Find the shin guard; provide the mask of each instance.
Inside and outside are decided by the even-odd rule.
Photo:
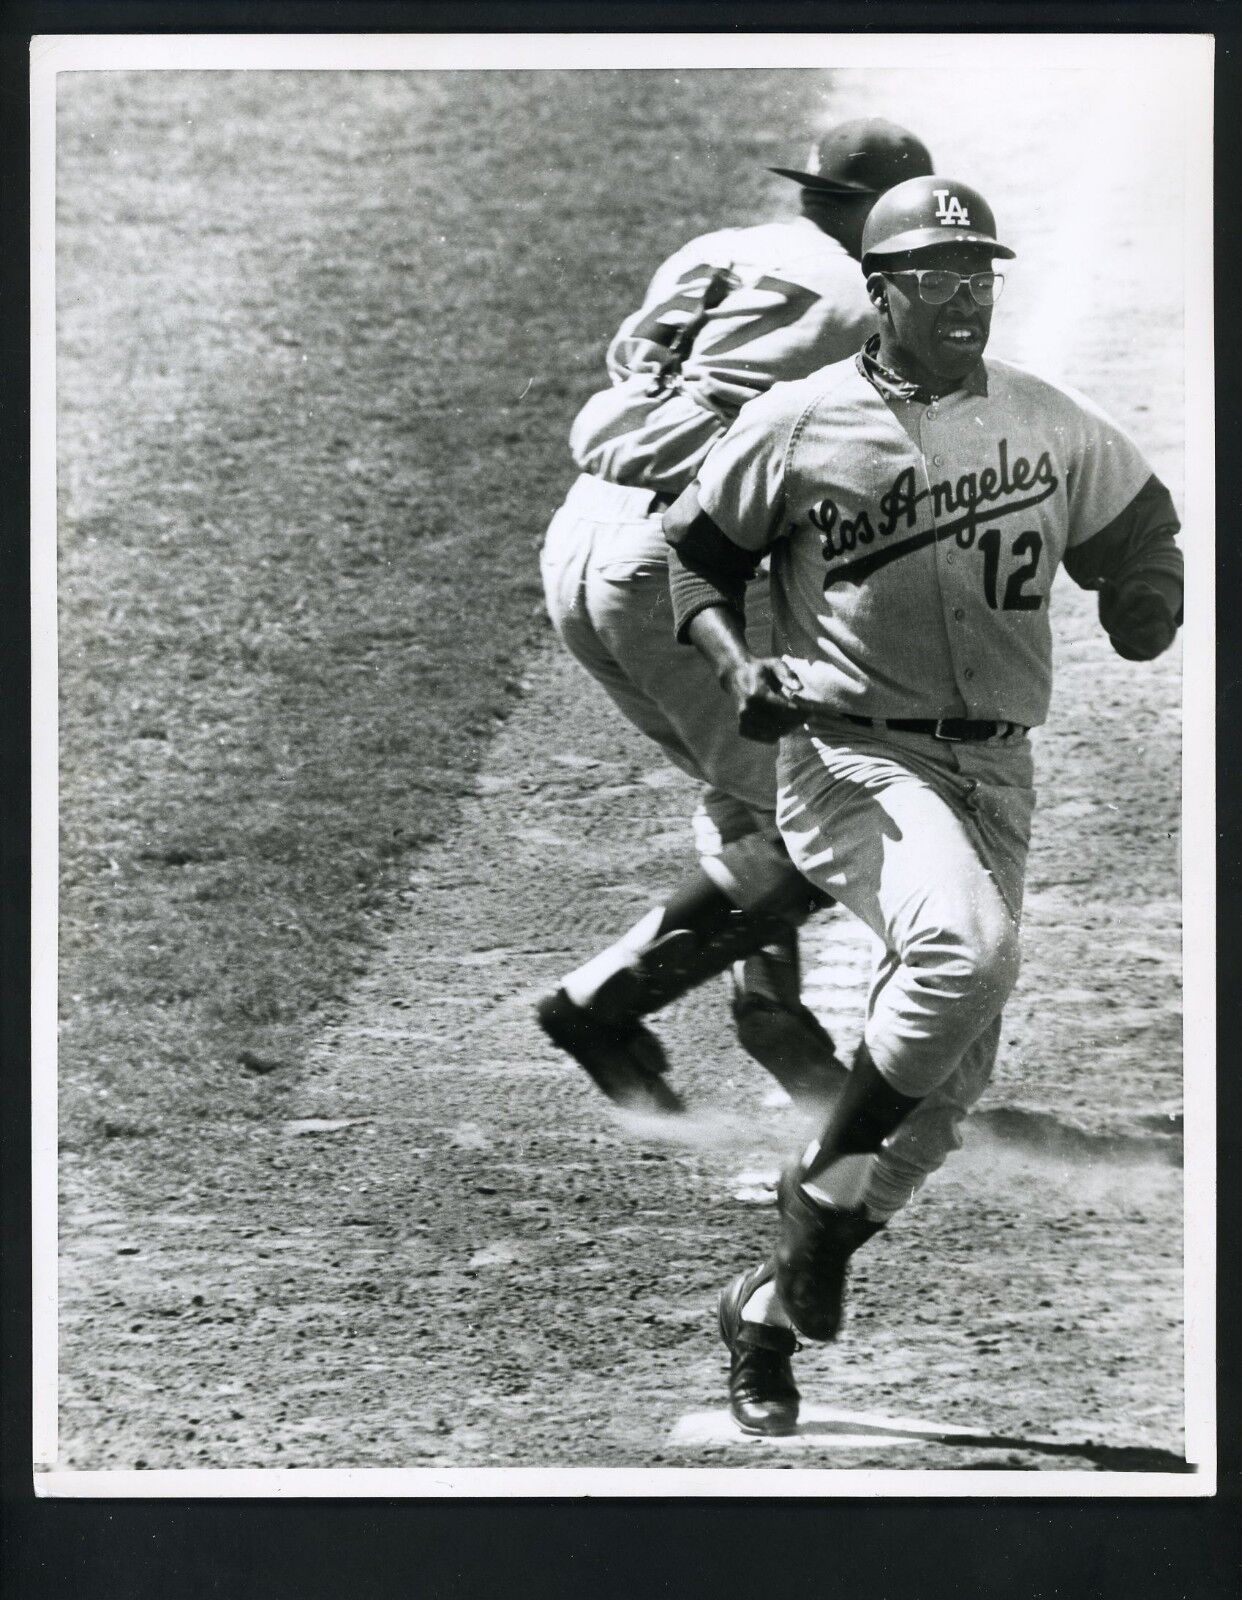
[[[769,880],[749,906],[742,906],[705,871],[698,870],[678,888],[663,907],[655,908],[615,944],[564,979],[561,986],[572,1001],[616,1025],[648,1015],[769,945],[782,945],[823,899],[786,859],[768,873]]]

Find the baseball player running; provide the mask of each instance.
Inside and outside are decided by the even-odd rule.
[[[581,1064],[607,1096],[624,1105],[675,1112],[682,1104],[663,1076],[668,1066],[661,1045],[640,1020],[711,976],[733,968],[735,1022],[742,1045],[796,1097],[825,1102],[844,1075],[830,1039],[801,1001],[796,928],[817,905],[828,903],[792,866],[776,827],[774,752],[741,737],[709,664],[674,640],[661,518],[743,406],[780,379],[799,378],[852,352],[877,324],[857,267],[864,223],[880,192],[901,180],[932,171],[929,153],[911,133],[878,119],[837,126],[812,149],[809,170],[773,169],[801,185],[802,216],[795,220],[719,231],[693,240],[658,269],[641,308],[624,321],[607,351],[610,385],[587,402],[572,426],[571,449],[582,472],[548,529],[541,565],[549,612],[562,641],[628,719],[705,788],[696,823],[702,865],[614,945],[567,976],[537,1009],[547,1035]],[[752,603],[752,630],[761,654],[771,646],[763,592]]]
[[[1144,662],[1170,647],[1182,618],[1182,564],[1173,502],[1129,438],[1086,398],[1002,361],[983,359],[1002,278],[994,262],[1009,257],[984,197],[963,183],[930,175],[897,185],[871,211],[862,238],[862,266],[881,329],[857,354],[749,404],[666,518],[677,630],[697,646],[729,691],[741,731],[754,740],[780,740],[778,823],[792,858],[811,882],[864,920],[883,945],[854,1068],[821,1133],[780,1180],[780,1236],[771,1258],[738,1276],[720,1295],[719,1327],[730,1352],[731,1413],[746,1431],[775,1435],[794,1428],[799,1404],[790,1362],[797,1338],[833,1340],[841,1324],[848,1257],[885,1224],[959,1142],[958,1125],[987,1083],[996,1057],[1002,1008],[1017,976],[1024,876],[1034,798],[1029,730],[1045,720],[1051,683],[1050,589],[1058,566],[1099,595],[1100,623],[1123,658]],[[742,625],[745,587],[762,555],[770,554],[777,656],[752,655]]]

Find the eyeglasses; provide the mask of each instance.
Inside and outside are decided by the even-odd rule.
[[[883,274],[891,278],[914,277],[917,281],[919,298],[925,303],[932,305],[946,304],[957,294],[962,284],[966,284],[975,303],[981,306],[992,305],[1000,298],[1004,282],[1004,274],[993,271],[981,271],[969,276],[964,276],[950,269],[910,269]]]

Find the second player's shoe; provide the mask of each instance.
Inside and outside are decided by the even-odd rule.
[[[538,1002],[535,1015],[548,1038],[580,1064],[607,1098],[627,1110],[663,1114],[682,1113],[685,1103],[663,1078],[669,1064],[657,1037],[637,1020],[618,1025],[602,1020],[571,1000],[562,987]]]
[[[756,1290],[773,1278],[774,1266],[768,1261],[738,1275],[719,1295],[718,1318],[721,1337],[730,1353],[729,1391],[731,1416],[745,1432],[770,1436],[788,1435],[796,1431],[800,1398],[793,1376],[790,1358],[800,1347],[794,1334],[787,1329],[744,1321],[740,1312]]]
[[[844,1319],[845,1290],[850,1256],[886,1225],[869,1219],[861,1210],[847,1210],[813,1200],[803,1189],[801,1163],[796,1163],[785,1171],[777,1188],[782,1227],[776,1255],[776,1283],[781,1302],[798,1331],[809,1340],[828,1341],[836,1339]]]

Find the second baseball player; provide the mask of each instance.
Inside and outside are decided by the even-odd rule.
[[[771,750],[740,737],[710,667],[673,640],[661,516],[741,409],[777,380],[799,377],[854,350],[876,322],[856,266],[863,226],[881,191],[932,168],[927,150],[910,132],[879,119],[840,124],[814,145],[806,170],[776,168],[801,186],[802,218],[724,230],[693,240],[658,269],[641,308],[624,321],[607,352],[611,384],[588,401],[574,423],[570,443],[582,473],[548,530],[541,563],[549,611],[562,640],[627,718],[704,787],[698,819],[701,865],[612,946],[569,974],[538,1009],[550,1039],[581,1063],[607,1095],[625,1105],[675,1111],[681,1101],[666,1080],[663,1047],[641,1020],[696,984],[734,965],[734,1018],[741,1043],[797,1097],[828,1101],[843,1077],[831,1041],[801,999],[796,929],[823,897],[791,864],[775,824],[775,773]],[[752,593],[751,634],[766,653],[770,629],[761,582]]]

